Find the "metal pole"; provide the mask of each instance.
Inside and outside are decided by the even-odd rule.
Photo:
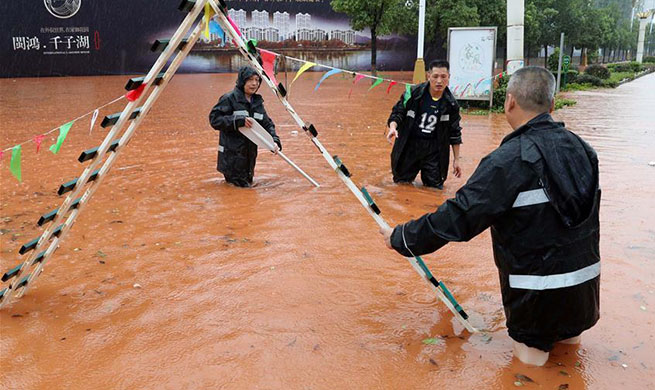
[[[425,0],[419,0],[419,21],[418,32],[417,55],[417,59],[416,59],[413,77],[413,83],[417,84],[426,81],[425,68],[425,63],[423,59],[424,51],[424,40],[425,18]]]
[[[561,33],[560,44],[560,48],[558,65],[557,78],[557,85],[556,90],[558,94],[560,90],[561,75],[562,63],[563,59],[564,41],[565,33],[563,32]]]

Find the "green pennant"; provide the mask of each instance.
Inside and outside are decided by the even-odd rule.
[[[405,84],[406,89],[405,87],[404,100],[404,106],[406,106],[407,101],[410,99],[411,95],[411,84]]]
[[[16,177],[19,182],[22,182],[21,167],[21,149],[22,149],[21,145],[16,145],[13,149],[10,164],[10,170],[12,174]]]
[[[49,149],[52,153],[57,154],[59,151],[68,133],[74,122],[75,121],[72,121],[64,125],[59,128],[59,135],[55,144],[51,145]]]
[[[385,80],[379,76],[374,83],[368,90],[367,92],[373,89],[379,85]]]

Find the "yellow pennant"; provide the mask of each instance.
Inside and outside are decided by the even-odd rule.
[[[310,62],[308,62],[302,65],[302,66],[298,71],[296,75],[292,81],[291,84],[303,73],[310,68],[316,65],[317,64]]]

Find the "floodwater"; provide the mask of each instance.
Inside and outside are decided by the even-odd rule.
[[[207,124],[207,115],[215,100],[233,86],[233,74],[177,75],[134,136],[31,290],[21,299],[0,311],[0,389],[483,389],[514,388],[567,389],[653,389],[655,373],[655,202],[655,168],[647,164],[655,159],[655,74],[610,90],[575,93],[578,104],[555,114],[594,146],[600,155],[603,194],[601,214],[601,251],[603,264],[600,323],[585,334],[581,346],[557,346],[544,368],[529,367],[513,359],[503,313],[488,231],[467,243],[454,243],[424,258],[436,277],[443,279],[483,333],[468,335],[403,258],[385,247],[375,223],[332,171],[306,136],[299,131],[268,89],[263,93],[268,111],[276,122],[286,154],[322,184],[317,190],[272,153],[260,152],[254,189],[240,189],[227,185],[215,170],[217,135]],[[292,86],[290,100],[304,120],[314,123],[325,148],[341,157],[358,185],[367,187],[389,222],[401,222],[435,209],[462,185],[478,163],[510,130],[502,115],[464,116],[463,179],[449,178],[443,192],[391,183],[389,164],[390,147],[383,136],[389,110],[402,91],[396,86],[388,96],[383,85],[368,93],[362,80],[348,100],[351,79],[334,77],[312,92],[320,74],[305,74]],[[61,205],[56,188],[83,172],[76,158],[82,150],[99,145],[107,131],[97,126],[90,134],[88,116],[75,123],[58,156],[47,151],[57,134],[47,137],[38,155],[32,142],[23,147],[23,183],[11,177],[7,153],[0,163],[1,267],[3,271],[19,263],[18,248],[42,232],[35,224],[40,215]],[[0,145],[4,149],[60,125],[121,95],[126,77],[0,79]],[[102,110],[101,117],[122,110],[124,101]]]

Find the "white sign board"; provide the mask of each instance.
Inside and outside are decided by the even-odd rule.
[[[486,100],[491,102],[493,95],[493,73],[495,60],[496,40],[496,27],[467,27],[465,28],[449,28],[448,35],[448,58],[450,65],[450,90],[458,100]]]

